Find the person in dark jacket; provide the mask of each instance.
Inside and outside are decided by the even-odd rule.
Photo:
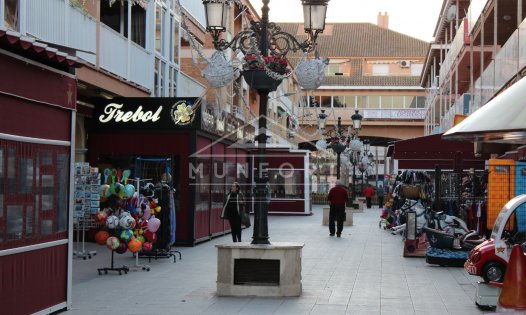
[[[245,211],[244,206],[244,198],[242,193],[240,190],[240,185],[236,182],[234,182],[231,187],[230,191],[226,198],[222,211],[221,216],[222,219],[228,219],[231,227],[232,235],[233,242],[241,242],[241,226],[242,220],[241,216],[243,211]]]
[[[378,200],[379,208],[382,209],[383,209],[384,203],[384,195],[385,195],[383,186],[379,185],[377,188],[376,193]]]
[[[335,187],[331,188],[328,195],[328,200],[330,205],[329,218],[329,226],[330,236],[334,236],[336,232],[337,237],[341,237],[341,235],[343,228],[343,223],[345,219],[345,210],[346,204],[348,197],[348,193],[346,188],[345,188],[340,180],[337,180]],[[335,230],[335,219],[337,223],[336,231]]]

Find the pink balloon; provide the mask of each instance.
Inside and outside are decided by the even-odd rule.
[[[148,207],[146,207],[146,209],[144,211],[142,218],[146,220],[150,218],[151,214],[151,209]]]
[[[154,215],[149,219],[148,224],[148,230],[155,233],[159,228],[160,226],[161,221],[154,216],[156,215]]]

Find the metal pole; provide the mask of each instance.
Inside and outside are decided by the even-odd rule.
[[[257,206],[254,215],[254,224],[252,244],[270,244],[268,233],[268,206],[266,200],[268,183],[269,181],[267,172],[262,170],[265,164],[266,146],[267,134],[266,136],[267,122],[266,118],[269,90],[257,90],[260,97],[259,104],[259,122],[258,145],[258,172],[256,180],[257,188],[256,194],[257,198]],[[263,0],[260,40],[259,46],[263,56],[268,56],[268,51],[267,30],[269,21],[268,16],[269,9],[268,6],[269,0]]]
[[[341,179],[340,178],[340,156],[341,152],[337,152],[337,180]],[[339,136],[341,138],[340,134],[341,128],[341,117],[338,117],[337,131],[337,135],[335,136]],[[340,141],[342,140],[340,139],[339,139]]]

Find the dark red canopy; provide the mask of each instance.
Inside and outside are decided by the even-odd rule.
[[[438,164],[442,168],[453,168],[455,164],[455,156],[461,161],[461,167],[464,169],[470,168],[479,169],[484,169],[487,156],[475,157],[474,152],[474,146],[472,142],[460,141],[451,141],[443,140],[441,134],[433,135],[398,141],[394,143],[391,156],[398,161],[398,169],[434,169]]]

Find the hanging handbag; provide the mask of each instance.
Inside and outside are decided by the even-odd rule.
[[[250,215],[244,211],[242,211],[241,214],[241,220],[242,225],[243,225],[248,228],[249,227],[251,226],[250,217]]]
[[[402,184],[401,190],[403,198],[413,199],[417,199],[420,197],[421,189],[419,185]]]

